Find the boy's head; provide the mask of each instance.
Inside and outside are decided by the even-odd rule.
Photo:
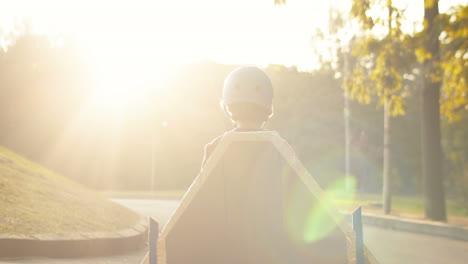
[[[236,69],[229,74],[224,83],[221,105],[225,111],[238,126],[248,126],[252,128],[261,128],[264,124],[273,114],[272,102],[273,98],[273,88],[270,80],[266,73],[256,67],[244,66]]]

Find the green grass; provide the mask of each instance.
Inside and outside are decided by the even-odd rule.
[[[131,227],[138,221],[139,217],[136,213],[122,206],[108,200],[103,196],[80,185],[64,177],[42,167],[0,146],[0,234],[68,234],[77,234],[85,232],[104,232],[125,229]]]
[[[372,194],[360,194],[352,199],[345,197],[340,197],[335,200],[338,208],[342,210],[353,210],[359,206],[363,206],[364,210],[371,211],[377,211],[380,209],[372,204],[383,201],[380,195]],[[408,197],[396,196],[392,198],[392,210],[398,213],[405,214],[424,215],[424,208],[423,199],[418,197]],[[453,200],[447,200],[446,203],[448,216],[461,217],[468,217],[468,209],[465,204],[461,201]]]

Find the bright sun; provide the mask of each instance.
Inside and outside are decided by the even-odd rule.
[[[96,111],[106,114],[120,114],[130,107],[143,103],[148,93],[153,88],[163,89],[164,85],[162,80],[165,73],[164,62],[153,63],[145,59],[143,55],[138,56],[138,49],[131,54],[136,57],[123,56],[103,56],[101,55],[110,49],[103,47],[101,49],[94,47],[90,51],[97,52],[102,51],[99,56],[90,57],[89,60],[94,69],[97,85],[89,101],[89,105]]]
[[[6,9],[0,10],[0,26],[3,19],[11,14],[21,17],[30,17],[37,31],[48,34],[53,38],[58,38],[62,35],[73,35],[78,41],[94,73],[98,85],[88,102],[89,108],[104,115],[116,115],[141,102],[150,89],[165,89],[165,79],[169,69],[176,65],[196,62],[205,59],[225,64],[255,64],[262,66],[273,64],[298,65],[299,69],[306,70],[316,68],[317,59],[311,51],[310,36],[317,26],[322,25],[318,20],[326,21],[327,12],[319,11],[330,7],[327,3],[308,1],[292,1],[285,6],[275,6],[273,0],[240,0],[234,1],[224,0],[174,0],[170,1],[154,0],[84,0],[80,1],[64,0],[18,0],[9,2]]]
[[[291,2],[288,9],[283,9],[274,5],[272,0],[262,0],[255,2],[245,0],[235,1],[202,0],[198,1],[181,0],[167,1],[138,0],[134,1],[99,1],[95,4],[87,0],[81,5],[86,8],[86,19],[65,19],[64,25],[69,29],[73,29],[91,64],[99,85],[91,99],[91,105],[97,111],[109,113],[120,113],[143,98],[148,89],[164,89],[164,79],[170,66],[207,59],[222,63],[256,64],[263,66],[271,63],[292,64],[309,64],[315,60],[311,58],[309,34],[304,34],[305,29],[312,30],[310,18],[315,16],[307,15]],[[284,20],[295,22],[294,26],[284,23]],[[307,51],[300,54],[300,50]]]

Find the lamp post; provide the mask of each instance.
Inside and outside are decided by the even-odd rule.
[[[329,5],[330,14],[329,21],[329,33],[331,34],[334,48],[340,52],[334,55],[338,55],[338,61],[337,65],[339,70],[340,65],[339,56],[343,54],[342,83],[344,106],[343,112],[344,122],[344,130],[345,158],[344,162],[345,168],[345,188],[347,192],[352,192],[352,183],[350,163],[351,163],[350,158],[350,118],[351,114],[349,100],[349,95],[345,87],[345,82],[348,78],[350,74],[349,69],[349,61],[350,45],[354,36],[354,32],[352,24],[349,17],[345,16],[343,12],[344,8],[342,3],[336,4],[334,0],[330,0]]]
[[[345,155],[345,171],[346,191],[351,191],[352,186],[351,183],[352,183],[350,152],[350,141],[351,137],[350,124],[350,120],[351,112],[350,107],[349,94],[345,86],[345,82],[349,77],[350,74],[349,69],[349,62],[350,46],[351,40],[353,36],[348,29],[351,27],[348,22],[344,27],[345,31],[343,33],[341,38],[339,38],[339,42],[341,47],[341,52],[343,55],[343,71],[342,69],[343,76],[342,87],[343,91],[344,105],[343,115],[344,119]]]
[[[350,117],[351,113],[349,103],[349,96],[348,92],[345,87],[345,82],[349,75],[349,62],[348,53],[347,47],[343,49],[344,53],[344,62],[343,77],[343,81],[342,86],[343,84],[344,107],[344,119],[345,141],[345,164],[346,190],[351,192],[351,185],[350,162]]]
[[[153,130],[151,142],[151,172],[150,179],[151,183],[150,184],[151,191],[154,192],[155,190],[155,162],[156,152],[155,154],[156,148],[156,138],[154,128]]]

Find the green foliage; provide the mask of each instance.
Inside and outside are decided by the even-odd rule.
[[[425,1],[424,2],[424,8],[429,9],[433,7],[437,2],[436,0],[427,0]]]
[[[346,80],[345,88],[348,89],[351,98],[356,100],[361,103],[365,104],[369,104],[371,101],[370,83],[369,78],[366,78],[366,68],[358,66],[353,69],[352,77]]]
[[[445,115],[450,123],[458,121],[462,119],[463,112],[468,111],[468,5],[463,6],[459,5],[451,10],[449,14],[444,14],[440,19],[442,27],[441,42],[441,67],[443,71],[443,84],[441,90],[441,113]]]
[[[424,42],[434,34],[440,34],[440,64],[431,65],[434,69],[425,75],[425,78],[430,78],[434,82],[441,82],[440,113],[447,119],[450,124],[461,120],[464,113],[468,108],[468,9],[468,5],[459,5],[451,8],[446,14],[440,14],[432,33],[423,31],[418,33],[412,37],[412,47],[415,53],[416,58],[421,65],[432,60],[433,56],[424,45]],[[427,6],[431,5],[436,1],[426,1]],[[428,25],[425,21],[426,29]]]
[[[370,16],[368,15],[368,11],[370,10],[373,3],[369,0],[361,0],[352,2],[351,15],[355,17],[356,17],[365,30],[369,30],[373,28],[375,24],[374,23],[374,19]]]
[[[355,0],[351,11],[352,16],[356,18],[360,23],[362,30],[362,34],[358,36],[351,42],[352,52],[355,57],[356,64],[353,67],[352,73],[349,78],[345,81],[345,88],[349,91],[351,99],[354,99],[361,103],[369,104],[373,97],[377,98],[378,105],[389,104],[390,114],[392,116],[405,115],[405,102],[404,98],[407,94],[403,87],[404,77],[412,74],[413,67],[415,58],[410,49],[412,39],[401,31],[401,21],[403,17],[403,11],[391,6],[391,1],[387,1],[387,6],[381,1]],[[380,18],[378,19],[370,15],[370,11],[377,12],[387,12],[389,16],[384,19]],[[386,29],[386,35],[382,37],[381,35],[374,32],[374,28]]]

